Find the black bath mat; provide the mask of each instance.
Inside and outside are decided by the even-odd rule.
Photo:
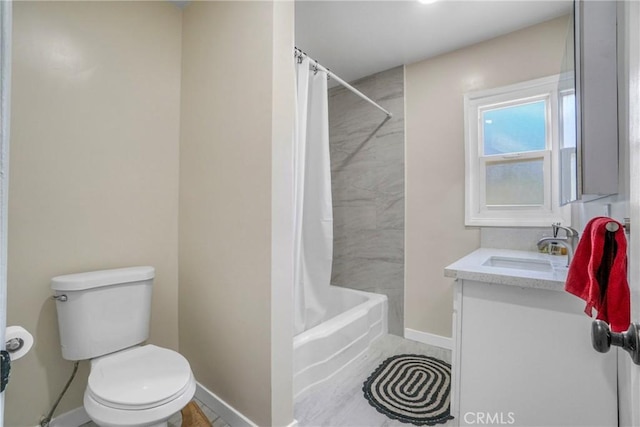
[[[450,413],[451,366],[445,362],[429,356],[404,354],[390,357],[383,362],[370,376],[364,383],[363,388],[364,396],[376,410],[392,419],[421,426],[426,425],[434,425],[444,423],[453,418]]]

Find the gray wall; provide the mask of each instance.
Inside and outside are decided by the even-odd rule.
[[[329,115],[334,225],[334,257],[331,284],[339,286],[385,294],[389,297],[389,332],[398,335],[403,336],[404,301],[404,75],[402,66],[358,80],[353,85],[393,114],[393,118],[386,121],[383,113],[341,86],[329,90]]]

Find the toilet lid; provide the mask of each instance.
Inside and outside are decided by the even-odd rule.
[[[192,376],[188,361],[180,354],[171,350],[150,345],[146,345],[105,356],[92,362],[92,366],[88,381],[88,393],[98,402],[110,407],[124,409],[145,409],[159,406],[172,400],[189,386]]]

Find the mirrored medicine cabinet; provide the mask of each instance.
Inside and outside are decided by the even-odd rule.
[[[617,2],[603,1],[575,0],[572,20],[566,41],[565,55],[559,85],[560,119],[560,204],[564,205],[577,200],[586,201],[618,193],[618,99],[617,76]]]

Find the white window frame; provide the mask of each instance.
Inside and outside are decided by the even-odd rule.
[[[560,179],[559,160],[560,138],[558,82],[560,75],[556,75],[496,88],[468,93],[464,95],[465,118],[465,226],[530,227],[545,227],[552,223],[559,222],[570,226],[571,220],[570,206],[560,206],[559,199]],[[518,105],[524,102],[535,102],[545,100],[547,117],[546,128],[546,145],[544,150],[505,155],[484,155],[482,137],[483,133],[482,112],[500,106]],[[491,206],[485,203],[486,189],[486,165],[490,162],[516,160],[542,159],[544,164],[544,200],[542,205]]]

